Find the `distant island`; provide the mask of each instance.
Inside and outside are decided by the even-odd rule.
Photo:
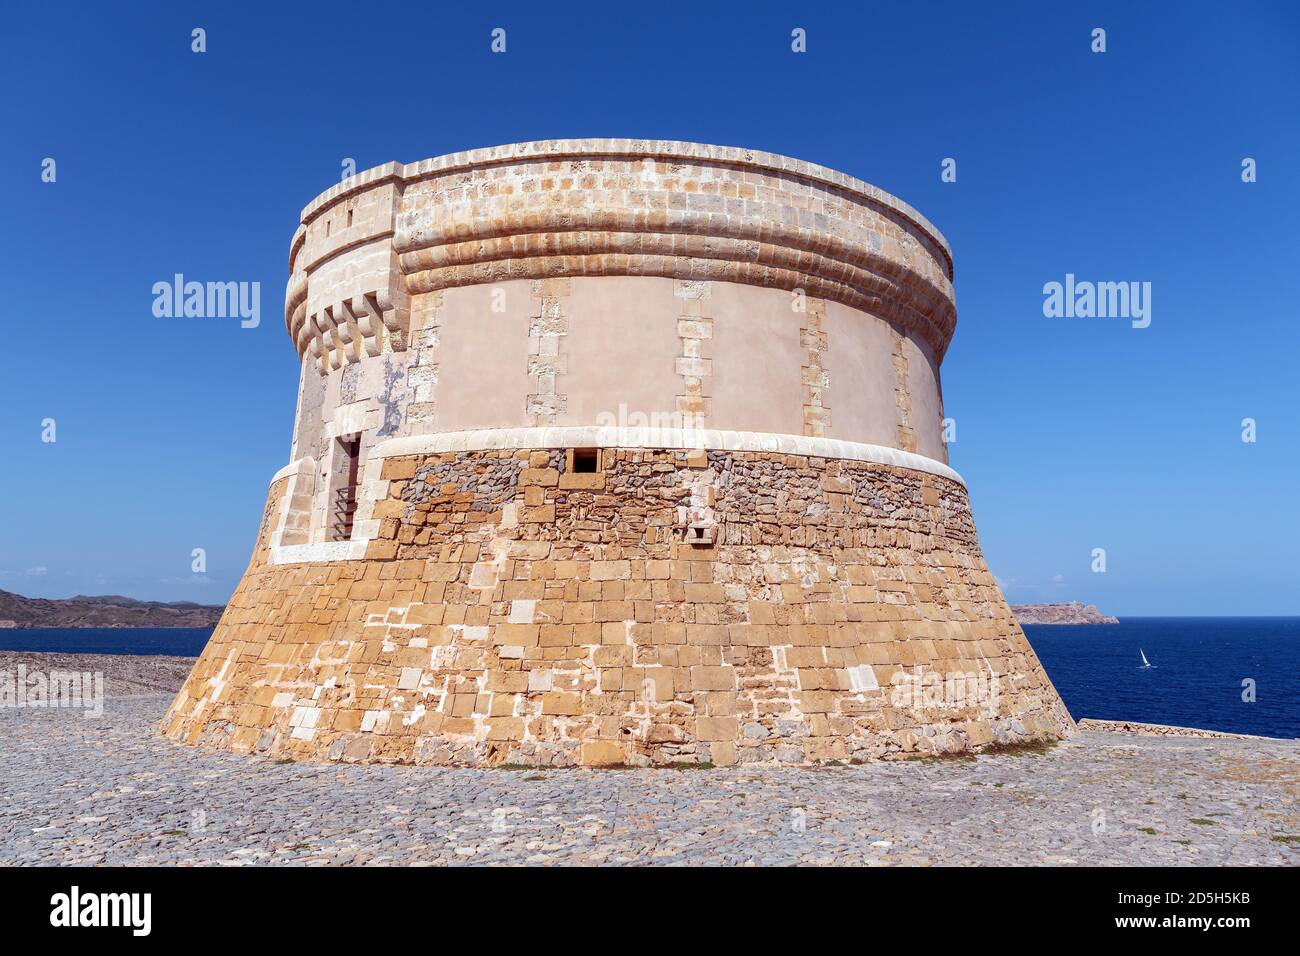
[[[65,599],[32,598],[0,590],[0,628],[148,627],[215,627],[225,606],[214,606],[182,601],[169,603],[138,600],[122,596],[76,596]]]
[[[1053,604],[1033,604],[1011,605],[1011,609],[1020,624],[1064,625],[1065,624],[1094,624],[1099,625],[1120,623],[1116,617],[1103,615],[1095,605],[1085,605],[1080,602]]]

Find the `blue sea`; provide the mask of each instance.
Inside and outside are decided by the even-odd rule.
[[[1073,716],[1140,721],[1287,738],[1300,737],[1300,618],[1131,618],[1109,626],[1075,625],[1026,625],[1025,632]],[[203,649],[212,629],[148,628],[118,629],[64,629],[0,630],[0,650],[195,656]],[[1254,702],[1243,701],[1244,680],[1254,681]],[[1141,668],[1141,653],[1145,653],[1151,667]]]
[[[1300,738],[1300,618],[1262,617],[1129,617],[1114,625],[1025,625],[1024,631],[1074,718],[1122,719],[1275,737]],[[1254,681],[1254,702],[1243,701],[1245,680]],[[1152,666],[1140,666],[1143,652]]]
[[[0,629],[0,650],[108,654],[199,656],[214,628],[144,628],[56,628]]]

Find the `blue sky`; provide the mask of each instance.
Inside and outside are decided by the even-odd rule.
[[[303,205],[338,179],[346,156],[360,168],[511,141],[596,135],[680,139],[767,149],[841,169],[903,197],[943,230],[954,250],[959,324],[943,370],[946,408],[958,425],[951,463],[968,479],[985,554],[1012,602],[1081,599],[1118,614],[1300,614],[1298,242],[1300,214],[1300,4],[908,4],[486,5],[244,4],[68,5],[54,2],[0,12],[7,53],[0,63],[0,268],[6,292],[0,491],[7,505],[0,535],[0,588],[41,596],[99,593],[223,602],[247,563],[270,476],[287,461],[297,370],[281,317],[288,244]],[[262,283],[262,324],[243,330],[237,320],[154,318],[151,287],[180,271],[190,278]],[[1136,330],[1126,320],[1043,317],[1043,283],[1078,278],[1152,283],[1152,325]],[[507,53],[491,54],[489,32],[506,28]],[[790,52],[792,28],[807,30],[808,53]],[[191,549],[206,549],[207,575],[191,573]],[[207,29],[207,53],[190,52],[192,28]],[[1107,52],[1090,52],[1092,28],[1107,29]],[[1241,182],[1242,158],[1257,160],[1258,182]],[[957,159],[957,182],[940,182],[940,162]],[[1107,573],[1089,571],[1096,547],[1107,550]],[[43,158],[57,160],[57,182],[41,182]],[[1257,420],[1258,441],[1241,442],[1244,417]],[[57,442],[41,442],[43,419],[56,419]]]

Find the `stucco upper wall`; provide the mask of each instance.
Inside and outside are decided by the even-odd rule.
[[[360,358],[320,375],[310,355],[304,360],[294,454],[326,460],[330,439],[360,432],[363,449],[389,438],[490,429],[587,426],[704,429],[818,437],[896,448],[946,462],[938,368],[925,341],[879,317],[836,303],[738,283],[676,280],[655,276],[610,276],[528,280],[465,286],[414,295],[408,349]]]
[[[304,363],[294,450],[326,470],[336,437],[361,434],[363,449],[381,440],[475,429],[655,424],[825,438],[884,446],[944,461],[940,365],[955,324],[950,250],[940,234],[915,210],[879,189],[832,170],[769,153],[685,143],[621,140],[533,142],[456,154],[406,165],[391,163],[352,176],[309,203],[291,242],[285,323]]]
[[[721,281],[807,295],[875,315],[921,338],[940,362],[955,327],[951,256],[944,238],[914,209],[878,188],[824,167],[760,151],[686,143],[633,140],[578,140],[526,143],[465,152],[405,165],[390,163],[358,174],[324,192],[305,208],[291,247],[285,321],[300,354],[313,356],[321,374],[346,362],[407,348],[411,296],[466,286],[562,277],[649,276],[696,281]]]

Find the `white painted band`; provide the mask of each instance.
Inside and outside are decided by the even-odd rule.
[[[865,462],[899,467],[942,477],[966,486],[960,474],[945,464],[925,456],[884,446],[819,437],[706,429],[610,426],[562,426],[556,427],[506,428],[440,433],[393,438],[376,445],[369,453],[370,458],[510,449],[579,448],[619,448],[684,449],[783,454]]]
[[[370,538],[359,538],[351,541],[330,541],[290,545],[273,546],[271,550],[270,563],[274,565],[285,564],[335,562],[364,559]]]

